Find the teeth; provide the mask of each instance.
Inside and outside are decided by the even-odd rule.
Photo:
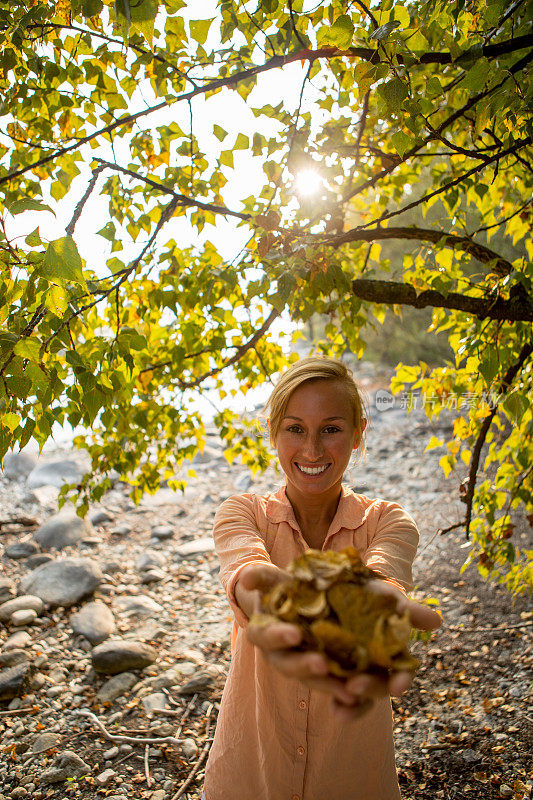
[[[315,475],[322,473],[327,468],[328,464],[318,467],[304,467],[299,464],[298,463],[298,467],[304,474]]]

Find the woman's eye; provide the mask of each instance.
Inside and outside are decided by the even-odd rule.
[[[299,426],[295,425],[292,425],[288,427],[287,430],[292,433],[299,433],[301,432],[301,428]]]
[[[328,426],[324,431],[325,433],[330,434],[338,432],[340,429],[336,426]]]

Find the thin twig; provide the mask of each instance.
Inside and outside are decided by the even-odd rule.
[[[109,733],[103,724],[95,714],[84,709],[74,710],[74,714],[86,717],[95,723],[102,732],[106,739],[115,742],[146,745],[149,744],[172,744],[176,746],[181,745],[181,740],[173,736],[150,738],[144,738],[132,737],[116,734]]]
[[[184,794],[207,755],[211,744],[209,723],[211,714],[213,709],[213,704],[210,704],[206,717],[206,740],[203,748],[186,780],[172,797],[171,800],[178,800]]]
[[[529,627],[533,625],[533,620],[529,621],[494,627],[463,627],[459,625],[451,625],[447,627],[452,630],[459,630],[462,632],[466,631],[485,632],[496,632],[525,627]],[[445,610],[443,612],[445,616]]]
[[[93,172],[92,177],[84,194],[76,206],[72,217],[65,230],[68,236],[72,236],[74,232],[75,226],[80,217],[84,207],[92,192],[96,184],[98,178],[103,169],[103,165],[99,165]]]
[[[149,760],[149,746],[148,743],[145,747],[144,756],[144,765],[147,787],[150,789],[152,785],[152,780],[150,775]]]

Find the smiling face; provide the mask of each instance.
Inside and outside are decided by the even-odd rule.
[[[352,450],[358,446],[362,431],[356,431],[354,421],[354,409],[346,388],[337,380],[312,380],[304,383],[295,390],[290,397],[277,434],[275,444],[281,466],[287,478],[287,494],[290,500],[322,499],[327,503],[339,495],[343,475],[348,464]]]

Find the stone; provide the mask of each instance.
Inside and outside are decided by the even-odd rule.
[[[103,752],[103,756],[104,760],[108,761],[113,759],[117,757],[119,754],[119,749],[117,746],[113,746]]]
[[[13,649],[0,653],[0,667],[9,667],[14,666],[28,660],[28,655],[24,650],[20,649]]]
[[[190,556],[198,555],[204,553],[214,551],[214,542],[212,537],[201,537],[201,538],[191,541],[177,547],[174,551],[175,555],[179,558],[184,558]]]
[[[118,561],[110,560],[103,563],[102,568],[104,573],[108,575],[112,575],[122,571],[123,567]]]
[[[461,755],[464,760],[469,763],[475,763],[482,760],[482,754],[470,748],[468,748],[462,751]]]
[[[151,686],[156,690],[169,688],[178,684],[183,677],[183,674],[177,666],[166,670],[154,679]],[[193,671],[197,668],[194,665]]]
[[[29,488],[34,489],[45,486],[53,486],[59,489],[66,483],[79,483],[83,477],[84,471],[82,467],[75,461],[71,459],[63,459],[46,463],[38,463],[28,476],[27,481]]]
[[[26,661],[13,666],[0,669],[0,700],[9,700],[23,694],[28,683],[30,675],[30,663]]]
[[[113,515],[105,509],[96,509],[89,514],[90,522],[94,525],[101,525],[102,523],[111,522],[113,519]]]
[[[37,612],[32,609],[21,609],[12,613],[10,620],[11,624],[16,627],[21,626],[19,627],[30,625],[34,623],[38,616]]]
[[[44,732],[37,735],[32,744],[31,749],[32,754],[36,755],[47,751],[48,750],[56,747],[59,740],[59,738],[57,734],[49,732]]]
[[[214,684],[214,676],[206,671],[199,671],[196,675],[180,687],[177,691],[178,694],[183,695],[190,695],[210,690]]]
[[[159,614],[164,608],[151,598],[146,595],[123,595],[115,599],[115,605],[125,616],[152,617]]]
[[[167,707],[167,696],[162,692],[156,692],[143,696],[141,702],[144,709],[147,714],[151,714],[154,710],[161,710]]]
[[[165,573],[159,569],[152,569],[141,573],[141,584],[147,585],[158,582],[162,580],[166,577]]]
[[[29,539],[25,541],[17,542],[6,546],[5,551],[5,555],[13,560],[17,560],[31,556],[37,553],[39,549],[37,544]]]
[[[512,787],[506,784],[501,784],[499,788],[499,792],[502,797],[512,797],[514,793]]]
[[[167,793],[164,788],[153,792],[150,796],[150,800],[165,800],[166,797],[167,799]]]
[[[33,570],[42,565],[50,562],[54,560],[53,556],[47,553],[40,553],[28,557],[25,565],[28,569]]]
[[[185,737],[181,743],[181,749],[186,758],[189,760],[196,757],[198,750],[195,740],[189,737]]]
[[[100,689],[97,694],[98,701],[102,703],[111,702],[127,693],[138,681],[138,677],[130,672],[122,672],[107,680]]]
[[[45,564],[32,571],[21,580],[21,587],[24,592],[35,594],[45,602],[53,606],[69,607],[88,595],[92,594],[103,579],[103,575],[99,566],[96,562],[90,559],[76,558],[62,558]]]
[[[162,540],[166,540],[171,538],[174,536],[175,532],[173,528],[169,526],[163,525],[159,525],[154,527],[151,531],[151,535],[157,539]]]
[[[69,750],[65,750],[56,756],[50,768],[42,772],[40,778],[41,784],[45,785],[62,782],[72,778],[81,778],[82,776],[91,774],[91,767],[86,763],[75,753]]]
[[[4,578],[0,578],[0,603],[3,603],[10,599],[14,596],[15,592],[14,584],[11,580]]]
[[[107,674],[114,674],[135,669],[141,669],[154,663],[157,658],[157,652],[153,647],[137,641],[113,639],[105,642],[94,648],[91,655],[92,664],[95,671]]]
[[[125,536],[131,533],[131,526],[125,523],[124,523],[117,526],[110,531],[111,534],[115,536]]]
[[[70,617],[70,623],[74,632],[85,637],[93,644],[98,644],[108,638],[115,630],[115,623],[113,615],[108,606],[100,600],[97,600],[86,604],[77,612]]]
[[[6,477],[12,480],[26,479],[29,474],[33,471],[37,463],[37,456],[27,452],[23,451],[21,452],[8,452],[5,456],[3,461],[2,470]]]
[[[147,550],[136,558],[135,566],[138,571],[143,571],[152,569],[154,567],[162,567],[165,563],[165,559],[161,554],[151,550]]]
[[[118,774],[112,769],[108,768],[98,775],[96,776],[95,780],[98,786],[102,787],[106,787]]]
[[[47,520],[35,533],[34,537],[43,550],[61,550],[69,546],[76,545],[88,537],[92,536],[95,532],[94,528],[88,520],[80,518],[75,514],[69,511],[65,512],[63,511]]]
[[[253,479],[249,472],[243,472],[234,480],[233,484],[236,489],[242,492],[245,492],[249,489],[253,482]]]
[[[9,620],[14,612],[31,609],[37,613],[37,615],[41,614],[44,609],[44,603],[39,597],[27,594],[19,596],[0,605],[0,620],[4,622]]]
[[[31,636],[25,631],[17,631],[9,636],[2,645],[0,649],[3,652],[23,648],[31,643]]]

